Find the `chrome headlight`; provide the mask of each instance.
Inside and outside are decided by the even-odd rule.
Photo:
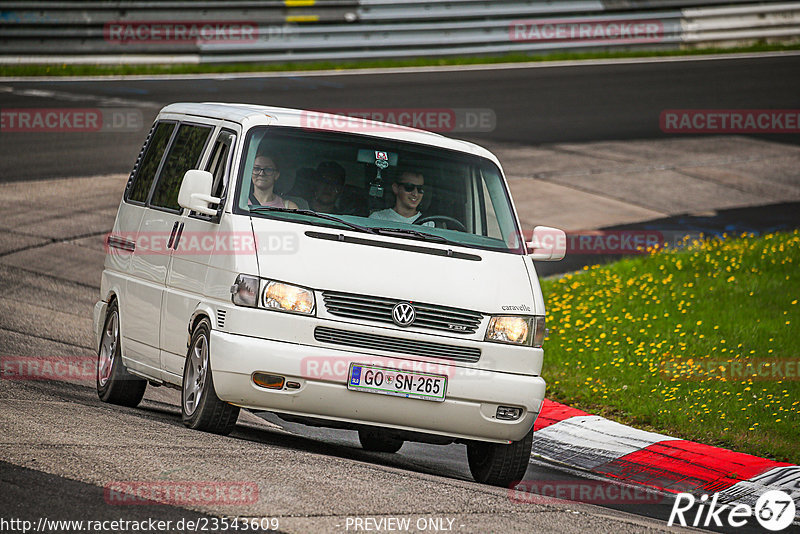
[[[315,314],[315,298],[312,290],[293,285],[242,274],[239,274],[231,287],[232,301],[236,305],[311,315]]]
[[[265,281],[262,297],[262,306],[266,308],[290,312],[306,314],[313,314],[315,310],[315,300],[313,291],[297,286],[274,281]]]
[[[545,334],[545,316],[492,316],[489,322],[485,338],[486,341],[541,347]]]

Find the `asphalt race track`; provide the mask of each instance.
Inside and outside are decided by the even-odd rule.
[[[592,217],[588,208],[574,229],[653,221],[678,225],[707,216],[705,208],[724,209],[722,221],[783,228],[798,226],[800,138],[799,134],[721,138],[668,136],[659,129],[659,114],[666,109],[799,109],[800,55],[762,58],[436,72],[155,80],[85,81],[0,81],[1,109],[78,107],[126,110],[142,120],[133,131],[93,133],[0,133],[0,325],[0,355],[19,357],[64,356],[92,365],[91,308],[97,297],[103,254],[102,236],[111,227],[125,179],[157,110],[173,101],[231,101],[319,109],[387,108],[490,109],[496,119],[493,130],[452,133],[496,149],[510,176],[519,176],[514,193],[523,220],[534,210],[523,180],[590,207],[602,201],[605,212]],[[516,502],[507,490],[479,485],[470,479],[464,446],[405,445],[398,454],[367,453],[359,447],[354,433],[305,427],[283,422],[271,415],[244,413],[231,437],[221,437],[188,430],[181,424],[178,391],[150,387],[141,407],[129,410],[98,401],[91,375],[68,381],[1,380],[0,390],[0,518],[53,519],[208,521],[218,516],[276,518],[282,532],[354,532],[354,518],[410,518],[412,522],[440,520],[454,532],[638,533],[696,531],[665,527],[672,501],[664,494],[645,504],[587,504],[563,501]],[[257,499],[243,504],[121,505],[109,498],[108,486],[128,481],[244,482],[257,484]],[[674,190],[673,205],[650,201],[633,183],[656,172],[685,173],[702,167],[708,174],[692,171],[698,180],[735,168],[742,178],[684,197]],[[525,479],[587,481],[582,474],[532,460]],[[600,194],[617,183],[592,166],[599,166],[630,182],[627,193]],[[545,160],[553,174],[524,172]],[[577,161],[586,174],[576,173],[566,164]]]
[[[156,80],[11,82],[0,80],[0,97],[3,109],[73,107],[127,108],[141,111],[143,121],[139,131],[128,133],[54,135],[50,133],[3,134],[0,150],[0,180],[22,180],[128,172],[157,111],[168,103],[183,101],[242,102],[308,109],[412,108],[492,110],[496,116],[494,130],[453,135],[486,144],[501,143],[528,145],[551,143],[664,138],[658,122],[661,112],[668,109],[797,109],[800,105],[800,54],[754,59],[686,61],[560,67],[459,70],[437,72],[331,75],[278,75],[263,77]],[[769,138],[797,144],[797,134]],[[34,165],[30,158],[31,152],[38,154]]]

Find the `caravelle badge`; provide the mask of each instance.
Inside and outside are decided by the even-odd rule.
[[[392,309],[392,318],[395,324],[402,327],[410,326],[416,320],[416,314],[415,309],[409,302],[399,302]]]

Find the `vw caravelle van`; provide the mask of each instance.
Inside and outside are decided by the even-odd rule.
[[[97,390],[102,401],[129,406],[138,405],[148,384],[180,388],[183,423],[192,428],[226,435],[234,428],[240,408],[273,412],[288,421],[356,430],[365,450],[395,452],[407,441],[466,444],[470,469],[476,481],[503,486],[523,477],[530,458],[533,425],[546,394],[542,370],[545,308],[533,261],[563,258],[564,232],[539,226],[533,232],[536,249],[526,243],[497,157],[477,145],[410,128],[307,111],[238,104],[184,103],[166,106],[157,117],[131,173],[107,245],[100,298],[93,311],[98,354]]]

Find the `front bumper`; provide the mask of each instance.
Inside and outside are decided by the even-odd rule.
[[[227,333],[214,330],[211,334],[211,366],[216,394],[222,400],[247,408],[461,438],[505,443],[522,439],[532,426],[541,408],[545,392],[545,381],[540,377],[461,367],[445,361],[420,362],[400,356],[393,358],[354,351],[283,342]],[[442,403],[353,391],[347,389],[347,373],[351,362],[448,375],[446,399]],[[268,390],[254,384],[250,376],[257,371],[280,375],[301,385],[296,389]],[[499,405],[523,408],[521,417],[513,421],[498,420],[495,416]]]

